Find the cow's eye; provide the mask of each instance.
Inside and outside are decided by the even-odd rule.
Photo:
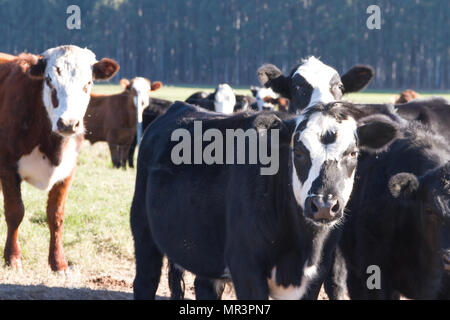
[[[61,71],[59,67],[56,67],[56,72],[57,72],[60,77],[61,75]]]
[[[426,207],[425,210],[425,214],[428,216],[433,215],[433,211],[430,207]]]
[[[351,158],[357,158],[358,154],[358,152],[356,151],[354,151],[349,154]]]

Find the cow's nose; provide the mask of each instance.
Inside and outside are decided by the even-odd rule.
[[[76,120],[64,120],[61,118],[59,118],[57,122],[57,125],[58,131],[64,134],[72,134],[76,132],[76,131],[80,126],[80,121]]]
[[[325,196],[318,195],[316,196],[312,196],[307,199],[306,208],[306,213],[314,220],[318,222],[330,222],[337,219],[341,216],[341,206],[337,197],[331,195]]]

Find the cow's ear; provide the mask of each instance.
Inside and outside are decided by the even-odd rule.
[[[374,71],[372,67],[365,65],[357,65],[352,67],[348,72],[341,77],[342,82],[344,87],[343,93],[345,94],[359,91],[366,87],[373,77],[374,75]]]
[[[117,73],[120,68],[117,62],[111,59],[105,58],[103,58],[103,59],[93,65],[93,75],[95,80],[107,80],[111,78]]]
[[[357,134],[359,142],[359,148],[371,152],[377,152],[381,151],[389,146],[398,136],[399,132],[398,125],[387,117],[380,115],[373,115],[360,119],[358,122]]]
[[[259,68],[257,72],[258,78],[260,83],[267,88],[272,88],[272,90],[278,93],[287,98],[291,99],[289,84],[290,85],[289,79],[285,77],[279,69],[275,66],[271,64],[265,64]]]
[[[289,105],[289,100],[285,98],[281,97],[279,99],[279,105],[286,109],[287,109],[287,108]]]
[[[28,71],[29,76],[33,78],[39,79],[43,79],[44,77],[45,71],[47,64],[47,60],[44,58],[39,58],[36,63],[32,64],[29,68]]]
[[[130,83],[131,82],[127,79],[124,78],[120,80],[120,84],[122,88],[123,87],[125,89],[129,89]]]
[[[399,173],[394,176],[390,179],[388,184],[389,190],[391,194],[394,198],[402,198],[407,199],[415,195],[419,189],[420,183],[418,178],[414,174],[410,173]]]
[[[293,131],[295,128],[295,121],[287,120],[281,120],[276,114],[272,113],[265,113],[263,112],[255,118],[254,122],[254,126],[258,132],[262,132],[264,130],[278,130],[279,132],[280,146],[283,142],[289,144],[292,136]]]
[[[162,82],[157,81],[155,82],[151,85],[151,90],[149,91],[155,91],[159,89],[163,86]]]

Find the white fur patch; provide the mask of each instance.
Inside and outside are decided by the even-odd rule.
[[[42,55],[46,59],[47,65],[43,76],[48,80],[44,81],[43,96],[43,101],[52,124],[52,130],[57,132],[57,123],[60,118],[68,122],[73,120],[80,121],[79,134],[83,131],[83,120],[90,98],[90,93],[92,86],[93,76],[92,72],[93,66],[96,62],[95,56],[92,51],[74,46],[63,46],[47,50]],[[56,109],[52,102],[52,87],[57,92],[58,105]],[[50,80],[50,86],[46,83]]]
[[[236,98],[232,88],[227,84],[220,84],[217,89],[217,91],[215,95],[215,99],[214,103],[216,112],[227,114],[230,114],[234,112],[234,107],[236,103]]]
[[[265,98],[268,97],[275,99],[279,98],[279,94],[275,93],[272,89],[273,88],[268,88],[262,87],[257,91],[256,98],[255,96],[257,103],[259,112],[263,110],[263,108],[268,108],[272,110],[276,107],[271,103],[264,101]]]
[[[303,61],[302,65],[297,69],[293,76],[297,74],[301,75],[313,88],[312,96],[309,103],[307,107],[314,105],[320,102],[327,103],[335,101],[335,97],[333,95],[330,90],[330,82],[333,77],[338,74],[335,69],[325,64],[315,57],[311,57]]]
[[[136,95],[133,99],[136,109],[138,122],[142,123],[142,115],[143,111],[149,104],[150,97],[149,95],[151,88],[148,81],[145,79],[141,77],[137,77],[133,79],[132,84],[132,88],[136,90]]]
[[[339,124],[336,119],[330,116],[316,113],[309,118],[306,128],[300,134],[298,139],[302,142],[309,151],[311,160],[311,166],[307,178],[303,184],[299,179],[294,165],[292,164],[293,169],[292,178],[293,191],[297,202],[301,208],[305,208],[305,201],[310,194],[310,190],[313,182],[319,175],[323,164],[328,160],[335,160],[340,161],[343,157],[344,153],[352,143],[356,143],[356,134],[357,124],[355,120],[351,118],[342,121]],[[324,145],[320,139],[328,131],[336,132],[336,140],[333,144]],[[348,202],[353,185],[353,174],[345,184],[344,196],[348,197],[343,199]],[[297,127],[304,117],[300,116],[297,120]]]
[[[22,179],[37,188],[48,191],[52,188],[54,184],[65,179],[70,175],[76,164],[78,153],[77,143],[74,139],[70,139],[63,151],[62,156],[62,160],[59,166],[56,167],[52,165],[49,159],[39,151],[39,146],[35,147],[31,153],[21,157],[18,163],[18,172]]]
[[[314,238],[312,246],[312,255],[303,267],[303,272],[300,286],[291,285],[287,287],[276,284],[276,267],[272,268],[271,276],[268,280],[269,294],[272,298],[280,300],[299,300],[305,295],[312,281],[314,281],[318,274],[320,262],[321,264],[323,246],[326,239],[329,234],[329,228],[323,228]],[[309,260],[312,265],[307,265]]]

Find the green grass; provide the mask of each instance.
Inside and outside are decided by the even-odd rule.
[[[109,152],[106,143],[98,143],[92,146],[85,142],[80,155],[76,174],[67,202],[63,239],[67,258],[71,267],[71,276],[61,277],[52,273],[47,263],[49,236],[45,214],[46,194],[24,183],[22,185],[23,198],[26,210],[25,217],[19,229],[19,237],[22,249],[23,271],[20,273],[7,267],[0,267],[0,298],[8,298],[12,291],[16,292],[17,288],[5,292],[5,284],[22,285],[43,285],[47,287],[79,287],[98,288],[91,280],[105,275],[124,281],[129,285],[119,290],[131,292],[130,285],[134,276],[134,263],[133,246],[129,223],[129,211],[134,190],[135,169],[119,170],[112,169]],[[201,90],[212,91],[214,88],[202,88],[166,86],[156,92],[153,96],[173,100],[183,100],[192,93]],[[387,102],[394,92],[370,92],[349,95],[348,99],[361,102]],[[3,206],[0,206],[0,252],[3,252],[6,235],[6,226],[3,215]],[[120,86],[115,85],[97,85],[94,91],[106,93],[121,92]],[[236,92],[250,94],[247,89],[241,88]],[[163,288],[164,292],[159,294],[167,294],[167,288]],[[445,97],[450,100],[450,94],[446,93]],[[37,297],[50,298],[47,295]]]

